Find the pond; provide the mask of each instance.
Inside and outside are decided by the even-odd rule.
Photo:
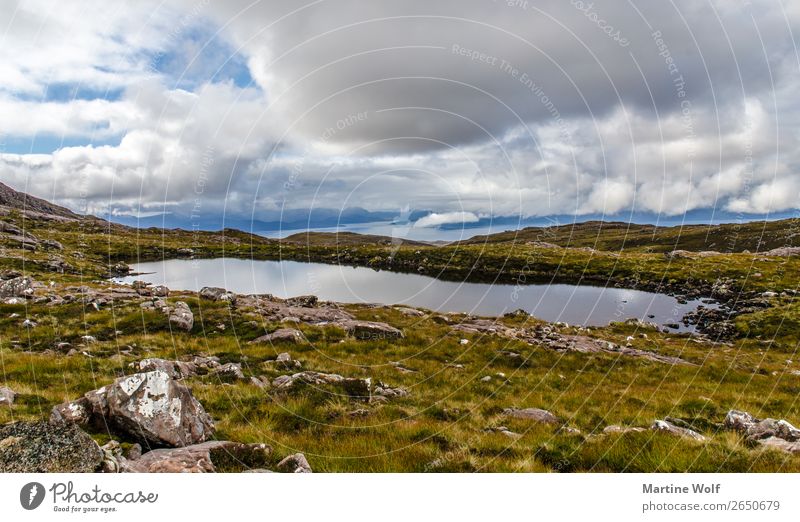
[[[171,289],[196,291],[205,286],[222,287],[239,294],[272,294],[282,298],[312,294],[323,300],[351,303],[372,303],[407,305],[442,312],[460,312],[485,316],[499,316],[514,310],[523,309],[535,317],[552,322],[565,322],[572,325],[601,326],[635,317],[662,326],[679,322],[678,331],[691,331],[680,323],[681,318],[702,303],[698,299],[681,304],[672,296],[644,291],[594,286],[559,284],[510,285],[445,281],[423,275],[398,273],[338,265],[289,261],[246,260],[230,258],[196,260],[179,259],[140,263],[131,265],[137,275],[114,279],[127,284],[137,280],[164,285]]]

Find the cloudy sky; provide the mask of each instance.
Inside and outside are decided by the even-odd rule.
[[[512,0],[224,0],[118,1],[0,0],[0,179],[10,185],[83,212],[149,215],[162,212],[220,214],[267,219],[283,209],[340,209],[358,206],[372,211],[433,210],[424,225],[475,220],[483,216],[624,215],[634,212],[676,217],[690,210],[725,211],[744,215],[786,212],[800,208],[800,56],[794,36],[800,34],[800,2],[793,0],[646,0],[642,1]]]

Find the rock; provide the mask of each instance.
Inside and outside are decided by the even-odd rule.
[[[642,427],[623,426],[617,425],[609,425],[603,429],[603,434],[619,434],[634,433],[643,432],[647,430]]]
[[[387,400],[389,399],[400,398],[408,396],[409,392],[403,388],[397,387],[398,388],[393,388],[380,381],[377,381],[372,391],[373,396],[371,400],[380,399],[382,398]]]
[[[175,303],[174,307],[169,312],[169,322],[171,326],[182,330],[189,331],[192,329],[194,322],[194,317],[192,312],[188,305],[184,302],[180,301]]]
[[[403,338],[404,334],[400,330],[385,323],[365,321],[347,321],[340,324],[348,333],[359,340],[378,340]]]
[[[260,337],[250,342],[253,343],[277,343],[281,342],[295,344],[302,344],[308,342],[303,333],[299,330],[291,328],[281,328],[271,333]]]
[[[762,255],[771,256],[777,256],[781,257],[796,256],[800,255],[800,247],[780,247],[761,253]]]
[[[299,296],[287,299],[284,301],[286,305],[291,306],[301,307],[308,308],[315,307],[318,302],[317,296],[313,295],[307,295],[303,296]]]
[[[346,394],[353,398],[368,401],[371,397],[371,379],[346,378],[336,374],[329,374],[311,371],[306,371],[290,375],[283,375],[278,377],[272,381],[272,386],[279,390],[290,390],[302,385],[315,386],[334,386],[339,388]]]
[[[244,444],[227,441],[210,441],[180,448],[152,450],[135,459],[127,459],[122,462],[120,467],[122,472],[145,473],[207,473],[225,470],[240,470],[244,468],[260,467],[265,465],[272,451],[269,445],[263,444]]]
[[[225,301],[234,302],[237,295],[222,288],[214,287],[203,287],[199,293],[200,297],[214,301]]]
[[[10,407],[14,402],[17,394],[9,388],[5,387],[0,387],[0,407],[5,406]]]
[[[27,297],[33,296],[35,282],[32,278],[19,276],[0,282],[0,298]]]
[[[517,309],[513,311],[505,313],[503,317],[509,318],[530,317],[530,315],[526,310],[522,309]]]
[[[99,468],[103,459],[103,452],[94,440],[74,424],[38,421],[36,422],[18,422],[0,426],[0,473],[43,473],[62,472],[79,473],[94,472]]]
[[[302,366],[301,362],[293,359],[289,353],[284,352],[279,354],[274,362],[277,367],[281,369],[287,370],[298,369]]]
[[[790,442],[794,442],[800,440],[800,431],[790,423],[784,420],[778,420],[770,418],[760,420],[745,412],[730,409],[723,423],[726,428],[742,433],[750,442],[775,437]]]
[[[312,470],[304,454],[300,453],[296,453],[285,458],[277,464],[277,469],[282,472],[287,473],[312,473]]]
[[[677,426],[665,420],[656,420],[651,427],[652,430],[657,431],[664,432],[681,437],[699,441],[705,441],[706,437],[690,429]]]
[[[560,419],[550,412],[542,409],[534,408],[519,409],[513,408],[508,408],[503,411],[504,415],[517,419],[530,420],[538,423],[553,424],[557,424],[561,422]]]
[[[88,393],[78,400],[57,406],[53,410],[51,419],[105,427],[124,436],[156,446],[182,446],[203,442],[212,436],[215,428],[212,420],[188,388],[170,378],[169,374],[160,370],[140,373],[120,378],[110,385]]]
[[[224,381],[244,380],[245,378],[241,365],[234,363],[226,363],[216,368],[212,374]]]
[[[162,285],[157,285],[150,288],[150,295],[154,297],[169,297],[169,290],[166,286]]]
[[[132,270],[127,264],[123,262],[119,262],[114,265],[109,267],[109,275],[112,277],[121,277],[129,275]]]
[[[778,450],[792,454],[800,454],[800,442],[791,442],[781,438],[772,436],[758,441],[758,444],[764,447]]]

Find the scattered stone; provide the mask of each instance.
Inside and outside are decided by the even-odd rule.
[[[398,387],[397,388],[393,388],[380,381],[377,381],[372,391],[373,396],[371,400],[377,399],[378,400],[386,400],[405,397],[409,395],[409,393],[406,389]]]
[[[192,329],[194,322],[194,317],[192,312],[188,305],[184,302],[180,301],[175,303],[174,307],[169,312],[168,318],[171,326],[182,330],[189,331]]]
[[[129,367],[139,372],[163,371],[173,379],[183,379],[197,374],[197,365],[190,362],[174,361],[156,358],[149,358],[136,362],[130,363]]]
[[[260,337],[250,342],[253,343],[277,343],[281,342],[295,344],[303,344],[309,342],[301,331],[293,328],[281,328],[271,333]]]
[[[279,354],[274,362],[278,368],[286,370],[299,369],[302,365],[300,361],[293,359],[289,353],[284,352]]]
[[[110,385],[88,393],[78,400],[57,406],[53,410],[51,419],[107,427],[119,433],[156,446],[183,446],[205,441],[214,433],[214,423],[188,388],[175,381],[164,371],[157,370],[152,372],[140,373],[120,378]]]
[[[348,321],[340,324],[348,333],[359,340],[387,340],[403,338],[404,334],[400,330],[382,322],[358,321]]]
[[[9,388],[5,387],[0,387],[0,407],[4,406],[9,407],[13,404],[15,400],[17,395],[14,391]]]
[[[657,431],[664,432],[681,437],[699,441],[705,441],[706,437],[693,430],[686,428],[677,426],[674,424],[665,420],[656,420],[651,427],[652,430]]]
[[[214,375],[224,381],[244,380],[245,378],[241,365],[230,362],[217,367],[213,372]]]
[[[492,377],[487,375],[481,378],[480,381],[485,383],[486,382],[490,382],[492,379]]]
[[[561,422],[559,418],[550,412],[542,409],[534,408],[519,409],[513,408],[506,408],[503,412],[506,416],[517,419],[528,420],[540,423],[551,424],[557,424]]]
[[[285,458],[277,464],[277,470],[286,473],[312,473],[312,469],[303,453],[296,453]]]
[[[39,421],[35,422],[16,422],[0,426],[0,473],[41,473],[64,472],[77,473],[94,472],[99,468],[103,459],[103,453],[95,441],[87,434],[73,424]]]

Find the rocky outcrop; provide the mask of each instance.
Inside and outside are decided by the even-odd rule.
[[[9,407],[13,404],[16,398],[17,393],[9,388],[5,387],[0,387],[0,407],[4,406]]]
[[[535,408],[527,408],[523,409],[511,408],[507,408],[502,412],[505,416],[517,419],[532,421],[537,423],[552,424],[560,424],[561,420],[557,416],[546,410]]]
[[[53,410],[51,419],[69,421],[84,425],[106,426],[113,431],[138,441],[157,446],[184,446],[206,441],[214,433],[214,423],[188,388],[170,378],[168,373],[157,370],[152,372],[140,373],[120,378],[110,385],[88,393],[78,400],[57,406]]]
[[[761,253],[761,255],[781,257],[796,256],[800,255],[800,247],[781,247],[773,249]]]
[[[64,472],[76,473],[93,472],[99,468],[103,458],[103,453],[93,439],[74,424],[41,422],[18,422],[0,426],[0,473],[41,473]]]
[[[389,340],[403,338],[404,336],[403,332],[385,323],[365,321],[347,321],[340,324],[349,335],[361,340]]]
[[[259,468],[265,466],[272,451],[269,445],[263,444],[244,444],[227,441],[209,441],[179,448],[159,449],[150,451],[136,458],[125,458],[119,453],[115,456],[118,462],[118,471],[130,473],[211,473],[221,471],[240,471],[244,469]]]
[[[185,302],[179,301],[169,310],[168,315],[169,322],[171,326],[185,331],[190,331],[194,324],[194,316],[190,308]]]
[[[795,444],[800,440],[800,430],[785,420],[778,420],[770,418],[760,420],[745,412],[736,410],[732,410],[727,413],[723,425],[728,429],[738,432],[743,435],[748,442],[760,444],[794,453],[797,448]]]
[[[312,473],[312,469],[303,453],[296,453],[285,458],[278,463],[277,467],[278,471],[286,473]]]
[[[281,328],[269,334],[254,339],[251,343],[280,343],[303,344],[308,342],[303,333],[299,330],[291,328]]]

